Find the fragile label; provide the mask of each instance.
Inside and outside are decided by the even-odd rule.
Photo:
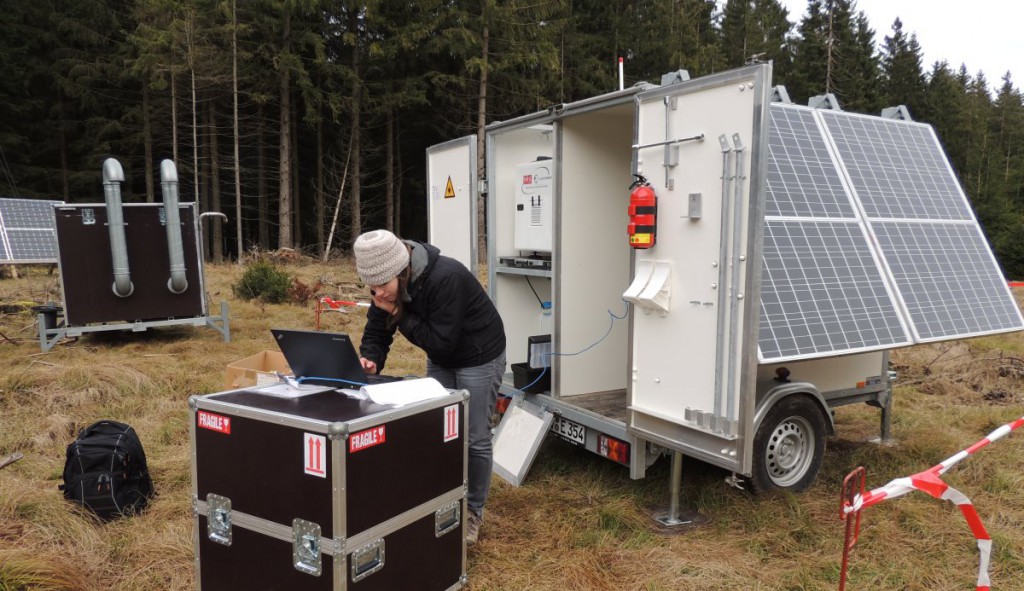
[[[308,433],[304,433],[305,473],[324,478],[326,478],[326,466],[327,444],[325,436]]]
[[[447,407],[444,410],[444,432],[443,441],[446,442],[451,441],[458,438],[459,434],[459,405],[455,404]]]
[[[230,434],[231,430],[231,418],[203,411],[198,411],[197,416],[197,424],[199,427],[226,434]]]
[[[386,438],[386,433],[384,424],[351,435],[349,439],[349,452],[352,453],[377,445],[384,443]]]

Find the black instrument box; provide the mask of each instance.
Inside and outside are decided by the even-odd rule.
[[[461,391],[396,408],[354,398],[331,388],[293,398],[268,394],[288,387],[279,385],[261,388],[236,390],[191,398],[192,477],[197,589],[204,591],[233,590],[388,590],[449,591],[466,585],[465,516],[467,437],[467,392]]]

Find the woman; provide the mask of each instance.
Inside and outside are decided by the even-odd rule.
[[[378,373],[383,369],[396,330],[427,353],[427,374],[448,388],[469,390],[469,434],[467,543],[471,545],[477,542],[490,482],[492,463],[490,422],[506,363],[504,328],[499,314],[477,279],[458,261],[442,255],[438,249],[430,244],[400,240],[390,231],[378,230],[361,234],[353,245],[358,276],[369,287],[372,298],[360,350],[362,366],[367,373]]]

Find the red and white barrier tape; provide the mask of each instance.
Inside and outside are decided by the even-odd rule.
[[[371,305],[367,302],[350,301],[338,300],[334,300],[328,297],[323,297],[320,301],[324,304],[333,309],[340,309],[343,307],[368,307]]]
[[[941,480],[941,476],[961,461],[1024,425],[1024,416],[1000,427],[978,442],[954,455],[932,468],[909,477],[896,479],[883,486],[863,493],[863,468],[859,468],[846,477],[842,494],[841,509],[841,519],[847,522],[847,540],[844,546],[843,565],[840,582],[840,591],[844,590],[849,552],[855,544],[859,534],[860,512],[865,508],[896,497],[918,490],[938,499],[947,500],[957,505],[976,539],[980,555],[980,560],[976,591],[989,591],[990,585],[988,570],[991,552],[991,539],[978,514],[968,497]],[[859,474],[861,492],[854,494],[850,487],[850,481]],[[855,520],[849,518],[852,513],[856,516]]]
[[[316,330],[320,330],[320,319],[321,313],[325,310],[325,306],[332,310],[336,310],[340,312],[347,312],[344,308],[351,307],[368,307],[371,305],[367,302],[335,300],[329,297],[323,297],[318,299],[315,308],[315,326]]]

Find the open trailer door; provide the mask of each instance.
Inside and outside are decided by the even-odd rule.
[[[427,148],[428,220],[428,242],[439,248],[442,253],[461,262],[471,271],[476,273],[478,257],[477,246],[477,176],[474,172],[477,164],[477,135],[471,135]]]
[[[634,305],[631,328],[630,371],[628,390],[628,428],[634,435],[736,472],[749,472],[753,417],[757,351],[760,249],[763,213],[761,191],[766,118],[769,101],[771,66],[759,65],[661,87],[638,95],[636,105],[635,170],[649,182],[657,197],[654,229],[645,218],[630,218],[636,225],[630,239],[634,247],[633,281],[623,297]]]

